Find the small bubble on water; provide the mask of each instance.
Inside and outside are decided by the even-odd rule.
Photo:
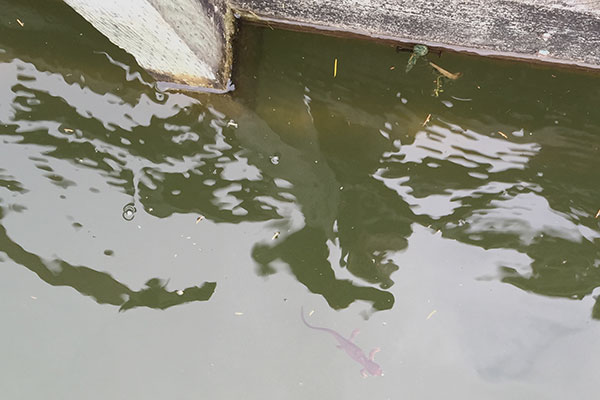
[[[273,155],[269,157],[270,161],[273,165],[278,165],[280,161],[280,157],[277,155]]]
[[[123,211],[122,216],[126,221],[130,221],[134,218],[136,210],[136,209],[133,203],[128,203],[123,207]]]

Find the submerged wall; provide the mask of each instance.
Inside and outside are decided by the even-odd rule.
[[[580,0],[378,0],[229,0],[113,0],[64,0],[113,42],[133,55],[139,64],[161,80],[226,91],[232,63],[231,42],[233,31],[231,12],[246,19],[348,33],[407,43],[422,43],[433,47],[478,53],[485,55],[577,66],[595,69],[600,69],[600,1]]]

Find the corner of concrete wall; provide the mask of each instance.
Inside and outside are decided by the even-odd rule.
[[[229,83],[233,57],[231,47],[234,30],[234,18],[227,2],[222,0],[63,0],[66,2],[112,42],[134,56],[138,63],[158,80],[193,87],[202,87],[220,91],[227,91]]]

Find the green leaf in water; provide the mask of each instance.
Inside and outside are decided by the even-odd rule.
[[[413,68],[417,61],[419,57],[422,57],[428,54],[428,50],[427,46],[423,45],[416,45],[413,47],[413,51],[409,59],[407,64],[406,71],[407,73]]]

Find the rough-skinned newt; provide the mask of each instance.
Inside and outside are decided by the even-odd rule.
[[[338,341],[338,348],[342,349],[353,359],[364,367],[361,371],[362,376],[367,378],[368,374],[378,376],[384,375],[381,368],[374,360],[374,356],[380,349],[376,348],[371,351],[368,358],[362,350],[352,341],[358,332],[356,329],[352,334],[348,340],[335,331],[331,329],[323,327],[317,327],[309,324],[305,318],[303,309],[301,306],[301,316],[302,320],[306,326],[312,329],[324,331],[332,335]]]

